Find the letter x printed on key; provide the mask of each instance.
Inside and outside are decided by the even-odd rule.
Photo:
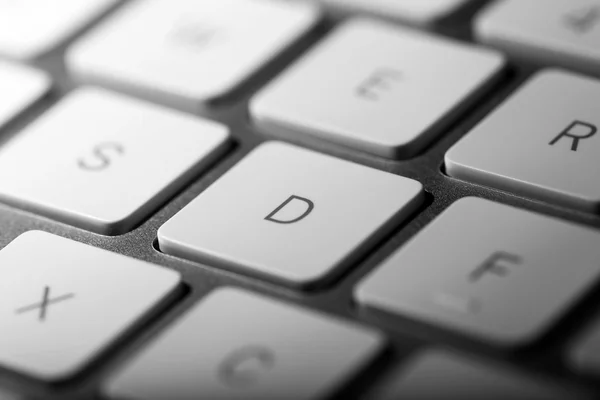
[[[44,288],[42,300],[39,302],[19,308],[14,312],[17,314],[21,314],[39,309],[39,320],[43,322],[46,318],[47,310],[49,305],[64,301],[73,298],[75,294],[71,293],[65,294],[54,298],[50,298],[50,286],[45,286]]]

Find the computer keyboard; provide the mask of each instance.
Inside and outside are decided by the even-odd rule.
[[[600,248],[599,123],[600,0],[56,0],[0,0],[0,399],[22,400],[303,399],[600,399]]]

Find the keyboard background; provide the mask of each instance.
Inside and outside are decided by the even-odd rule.
[[[390,351],[340,394],[339,399],[358,398],[376,386],[393,368],[415,352],[427,346],[450,346],[467,354],[471,353],[556,380],[583,384],[600,395],[600,382],[573,373],[563,360],[571,343],[594,319],[600,295],[598,286],[553,329],[532,346],[519,350],[497,349],[436,327],[390,315],[361,311],[353,305],[352,290],[361,279],[456,200],[468,196],[476,196],[600,229],[600,216],[542,202],[456,180],[444,174],[443,158],[446,151],[538,69],[536,65],[510,60],[507,71],[499,83],[452,124],[420,154],[408,160],[394,161],[380,158],[305,136],[294,142],[306,148],[417,180],[423,184],[428,198],[417,215],[398,227],[344,275],[325,288],[305,293],[226,271],[214,266],[202,265],[160,253],[156,246],[156,230],[179,211],[258,144],[271,138],[251,125],[246,105],[254,93],[299,57],[341,20],[339,16],[328,15],[315,31],[287,50],[212,110],[198,111],[197,115],[224,123],[230,128],[234,143],[233,148],[212,167],[164,204],[139,226],[129,233],[110,237],[96,234],[0,204],[0,249],[24,232],[38,229],[179,271],[190,290],[183,299],[146,326],[139,326],[81,375],[61,387],[49,387],[18,375],[8,370],[0,369],[0,386],[38,398],[91,398],[102,379],[131,354],[214,288],[227,285],[243,288],[310,309],[319,310],[377,328],[391,340]],[[64,70],[63,53],[73,39],[31,64],[49,72],[56,81],[52,94],[0,131],[0,145],[21,130],[75,87]],[[458,13],[440,22],[432,30],[438,33],[472,43],[470,24],[474,14],[490,1],[474,1]],[[98,19],[108,18],[122,6],[123,2]],[[95,23],[84,30],[92,29]]]

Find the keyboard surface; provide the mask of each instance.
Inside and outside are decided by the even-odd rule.
[[[594,0],[59,0],[0,0],[0,399],[41,400],[246,399],[600,399],[600,183],[600,108],[600,1]]]

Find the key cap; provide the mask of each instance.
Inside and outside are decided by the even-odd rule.
[[[195,111],[207,102],[223,97],[256,72],[266,63],[312,28],[318,19],[318,9],[310,4],[256,0],[226,0],[212,1],[180,0],[174,1],[152,0],[133,3],[118,16],[84,38],[71,49],[67,57],[68,69],[80,80],[108,86],[173,106]]]
[[[502,346],[527,344],[545,332],[579,299],[599,276],[600,233],[591,229],[477,198],[465,198],[455,203],[438,218],[361,282],[354,293],[361,305],[421,320],[428,323],[459,331],[479,340]]]
[[[468,181],[592,212],[599,212],[600,198],[600,188],[597,184],[597,172],[600,167],[600,135],[596,135],[600,121],[595,104],[600,101],[600,82],[560,71],[545,71],[538,74],[446,153],[445,160],[447,174]]]
[[[53,381],[64,380],[79,372],[138,321],[173,295],[179,284],[179,273],[150,264],[39,231],[31,231],[21,235],[0,252],[0,329],[2,336],[0,343],[0,363],[4,366],[43,380]]]
[[[0,0],[0,53],[13,58],[22,59],[30,59],[41,55],[51,50],[74,34],[117,2],[113,0],[62,0],[58,1],[36,0]]]
[[[515,57],[544,64],[560,66],[592,74],[598,75],[600,66],[600,2],[596,0],[549,0],[541,2],[537,0],[505,0],[496,2],[476,19],[474,30],[478,40],[488,45],[496,47]]]
[[[385,157],[408,157],[418,152],[432,140],[454,116],[465,108],[473,98],[488,86],[504,65],[502,57],[495,52],[476,48],[426,34],[366,20],[356,20],[343,25],[307,55],[264,89],[251,102],[251,114],[260,128],[274,135],[284,135],[293,138],[304,135],[320,138]]]
[[[581,372],[588,373],[586,374],[600,375],[600,319],[593,323],[576,342],[570,352],[570,362],[574,368]]]
[[[450,14],[466,3],[466,0],[429,0],[425,1],[421,0],[320,0],[325,4],[330,5],[340,10],[352,12],[364,12],[372,14],[379,17],[389,18],[403,22],[419,25],[430,25],[441,18]]]
[[[0,62],[0,87],[2,91],[0,98],[0,128],[8,122],[21,113],[38,100],[49,91],[51,84],[50,78],[45,73],[23,66],[19,66],[6,62]]]
[[[446,399],[479,400],[483,399],[498,400],[545,400],[578,399],[586,398],[583,393],[575,389],[559,387],[549,382],[534,379],[500,367],[489,365],[477,360],[468,358],[443,351],[430,351],[420,355],[407,366],[403,366],[391,376],[386,387],[377,395],[370,400],[396,400],[400,399],[423,400]]]
[[[74,92],[0,150],[0,199],[10,204],[32,210],[70,224],[104,234],[116,234],[128,231],[176,192],[179,188],[216,159],[224,151],[228,136],[226,127],[101,90],[82,89]]]
[[[173,398],[174,393],[178,399],[272,399],[309,400],[325,398],[374,358],[383,347],[382,338],[375,332],[326,316],[311,313],[236,289],[220,289],[210,295],[146,348],[110,381],[106,390],[110,398],[143,399],[147,400]]]
[[[411,214],[421,203],[423,198],[422,185],[415,181],[281,143],[271,142],[260,146],[158,230],[159,247],[165,253],[199,262],[206,262],[245,273],[273,279],[291,285],[304,287],[316,285],[343,271],[392,228]]]

